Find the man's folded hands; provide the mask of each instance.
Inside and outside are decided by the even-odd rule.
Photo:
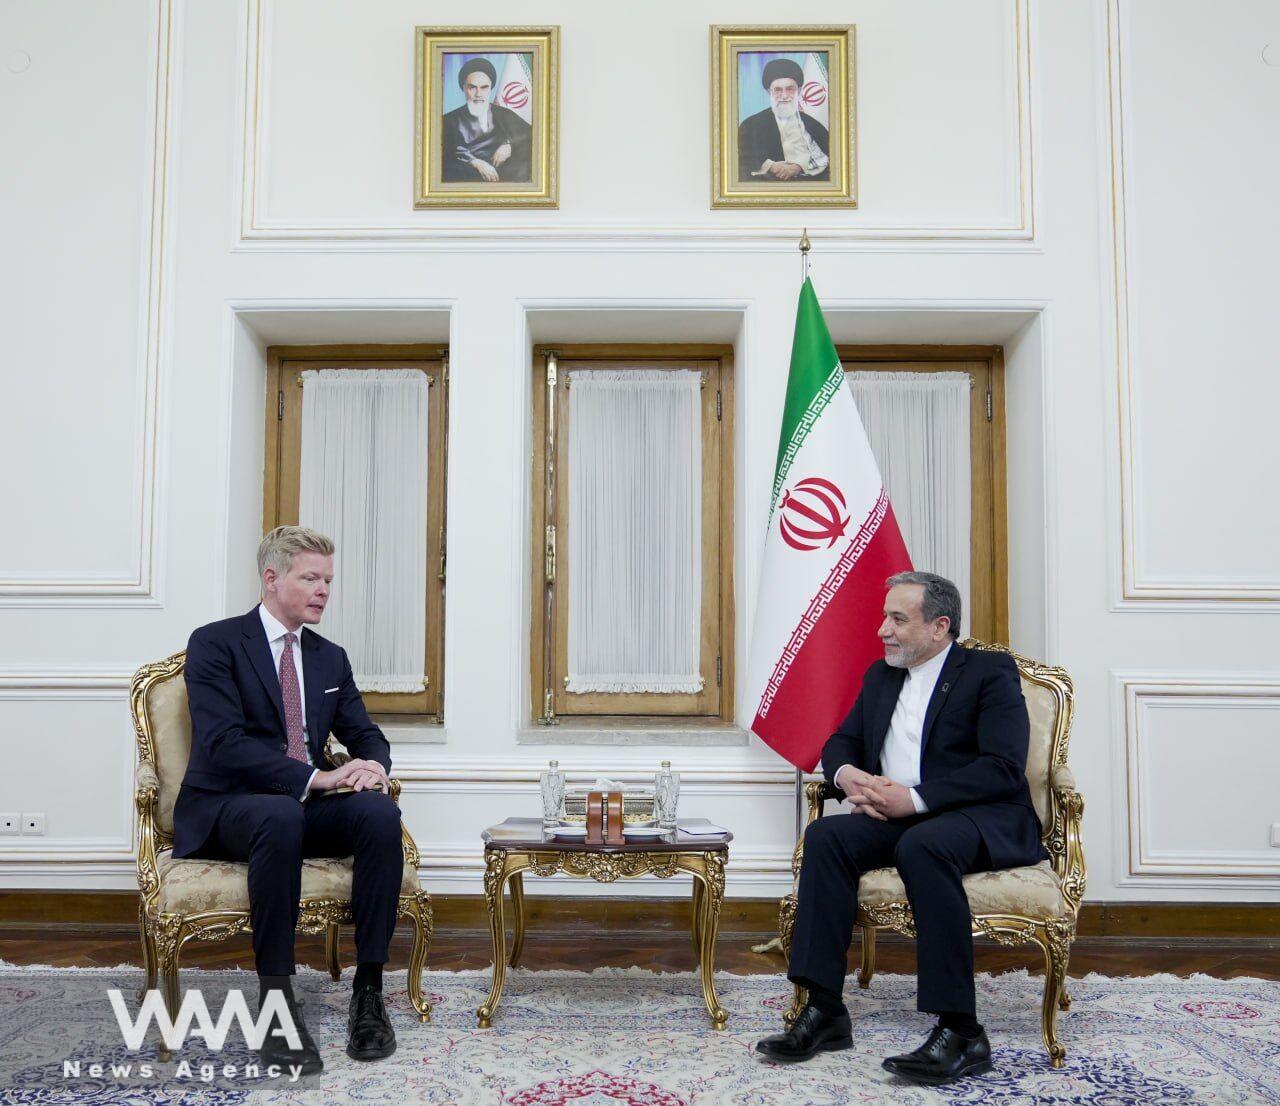
[[[916,811],[909,789],[887,778],[871,774],[846,764],[836,774],[834,781],[836,786],[845,793],[851,805],[851,813],[864,815],[881,821],[913,815]]]
[[[357,792],[370,789],[380,789],[386,792],[389,788],[389,780],[385,769],[378,761],[353,758],[335,769],[317,772],[311,786],[313,790],[323,791],[343,787],[348,787]]]

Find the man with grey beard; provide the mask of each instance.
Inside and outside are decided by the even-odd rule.
[[[800,89],[803,83],[803,70],[796,62],[785,58],[774,58],[764,68],[761,81],[770,94],[770,107],[743,120],[739,127],[739,180],[824,181],[829,179],[829,135],[827,129],[800,110]]]
[[[935,1086],[992,1069],[991,1043],[976,1016],[970,909],[962,881],[965,874],[1037,864],[1044,857],[1042,830],[1025,777],[1030,724],[1016,664],[1005,652],[969,649],[960,644],[961,596],[952,581],[928,572],[903,572],[890,577],[879,631],[885,656],[868,670],[853,708],[822,750],[823,775],[850,803],[850,814],[819,818],[806,829],[788,979],[808,991],[808,1002],[788,1032],[760,1040],[756,1050],[775,1062],[795,1062],[852,1046],[852,1024],[841,997],[862,875],[895,866],[903,881],[917,931],[917,1008],[939,1018],[922,1047],[883,1060],[883,1067],[906,1080]]]
[[[466,96],[465,104],[442,116],[442,178],[443,182],[528,183],[531,178],[531,127],[516,113],[490,101],[496,79],[495,67],[484,57],[475,57],[465,62],[458,76],[459,85]]]

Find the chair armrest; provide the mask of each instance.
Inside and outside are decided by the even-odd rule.
[[[840,800],[844,798],[844,793],[832,786],[824,781],[809,781],[804,788],[808,806],[805,827],[823,815],[824,809],[824,803],[828,800]]]
[[[843,793],[823,781],[811,781],[805,784],[804,791],[807,802],[807,812],[804,825],[805,829],[823,815],[825,800],[843,798]],[[797,880],[803,857],[803,845],[804,835],[802,831],[793,853],[792,864],[793,877]]]
[[[1065,765],[1060,765],[1053,768],[1050,775],[1050,787],[1056,791],[1076,791],[1076,781],[1074,775],[1069,767]]]
[[[1077,915],[1085,892],[1087,876],[1087,868],[1082,839],[1083,797],[1077,790],[1074,775],[1065,764],[1051,769],[1050,784],[1054,799],[1054,821],[1048,842],[1052,865],[1061,882],[1063,894],[1073,916]]]
[[[152,799],[159,793],[159,780],[153,762],[149,760],[140,760],[135,770],[135,794],[140,801],[146,793],[151,793]]]
[[[144,907],[154,898],[159,888],[159,879],[157,867],[156,812],[158,802],[159,778],[152,760],[143,759],[138,762],[135,772],[135,804],[138,816],[137,877]]]

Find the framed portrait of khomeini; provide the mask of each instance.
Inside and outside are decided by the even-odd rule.
[[[855,28],[851,26],[712,26],[712,207],[857,206],[855,123]]]
[[[416,77],[414,106],[415,124],[414,207],[442,207],[558,207],[559,27],[427,27],[415,28]]]

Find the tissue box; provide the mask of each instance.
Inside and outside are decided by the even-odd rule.
[[[654,822],[654,792],[651,786],[629,786],[623,788],[623,822],[627,825],[643,825]],[[585,824],[587,795],[597,788],[593,785],[571,785],[566,787],[565,802],[565,822]]]

